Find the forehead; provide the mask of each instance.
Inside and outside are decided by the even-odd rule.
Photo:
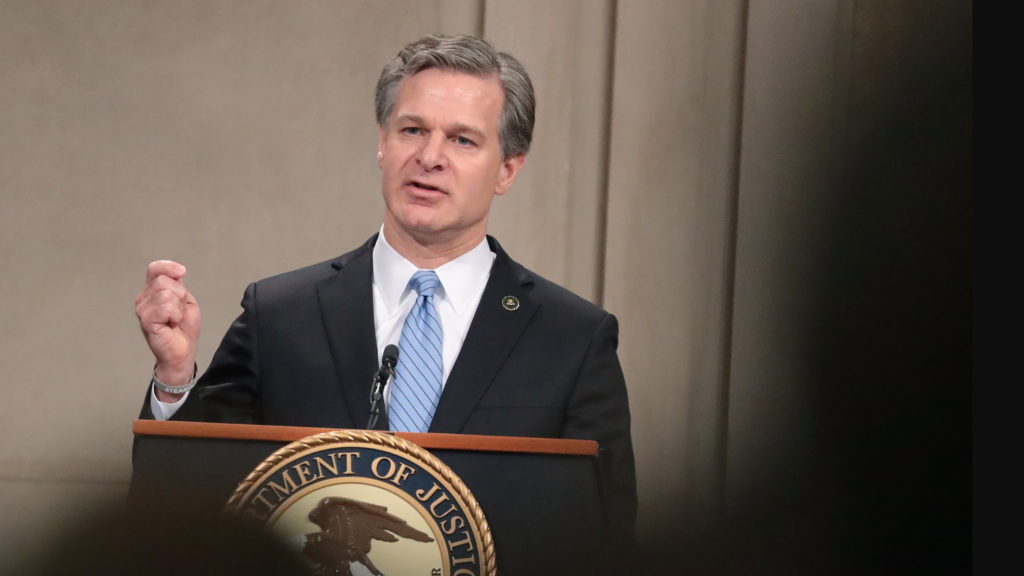
[[[504,96],[500,81],[496,75],[482,77],[464,73],[439,69],[428,69],[403,79],[398,85],[395,106],[392,112],[392,118],[408,116],[456,121],[467,123],[492,125],[496,128],[501,112]]]

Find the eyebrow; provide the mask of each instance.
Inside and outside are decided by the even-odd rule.
[[[483,131],[463,123],[455,123],[444,127],[445,131],[450,133],[465,134],[471,135],[478,139],[483,139],[487,136]],[[406,121],[421,125],[426,123],[422,117],[412,114],[404,114],[395,118],[395,123]]]

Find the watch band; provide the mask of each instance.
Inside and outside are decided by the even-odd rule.
[[[187,384],[180,386],[170,386],[163,383],[156,377],[156,367],[154,367],[153,374],[151,380],[153,386],[161,391],[172,394],[184,394],[191,390],[195,385],[197,381],[197,365],[194,364],[194,371],[192,379]]]

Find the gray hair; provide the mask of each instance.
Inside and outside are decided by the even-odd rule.
[[[532,83],[522,64],[512,56],[495,50],[490,44],[480,38],[468,36],[428,35],[407,45],[384,66],[376,86],[375,105],[377,124],[387,127],[395,103],[398,85],[406,78],[422,71],[433,68],[469,74],[480,77],[496,76],[500,81],[504,94],[503,109],[499,120],[498,131],[503,159],[526,154],[530,148],[535,117],[535,97]]]

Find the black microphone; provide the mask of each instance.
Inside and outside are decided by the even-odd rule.
[[[389,344],[384,350],[379,370],[375,374],[371,385],[370,400],[370,414],[367,429],[371,430],[375,428],[383,405],[383,392],[389,377],[393,377],[395,368],[399,354],[399,349],[395,344]]]

